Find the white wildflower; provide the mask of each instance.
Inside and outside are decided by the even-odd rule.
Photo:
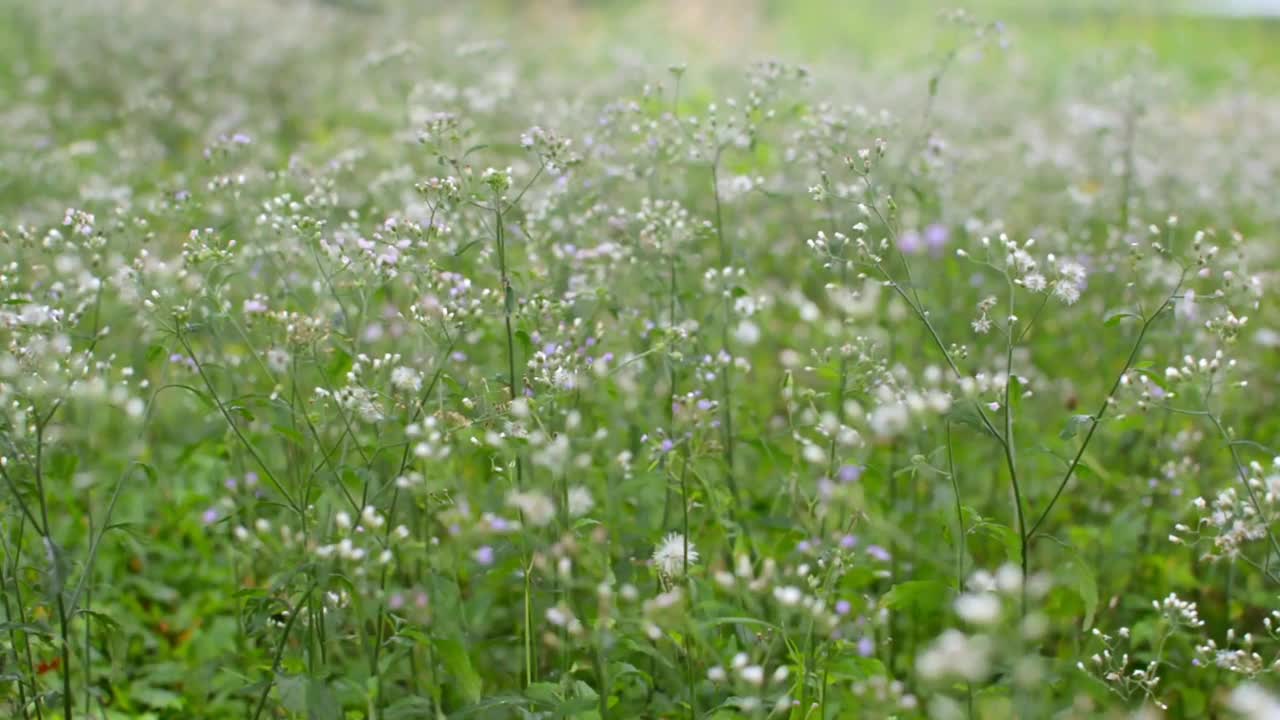
[[[686,569],[686,541],[685,536],[679,533],[672,532],[655,548],[652,559],[654,565],[664,577],[672,578],[683,577]],[[692,542],[687,542],[687,560],[689,567],[698,561],[699,556]]]

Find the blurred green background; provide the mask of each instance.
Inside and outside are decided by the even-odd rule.
[[[618,45],[695,56],[706,52],[729,59],[775,54],[802,62],[911,63],[924,58],[936,45],[940,10],[963,8],[979,19],[1005,22],[1012,42],[1035,69],[1049,74],[1101,53],[1128,53],[1150,48],[1157,64],[1182,70],[1192,82],[1206,86],[1235,82],[1248,73],[1251,82],[1272,86],[1280,75],[1280,0],[973,0],[953,3],[936,0],[602,0],[507,0],[488,4],[484,13],[497,23],[509,23],[512,29],[535,27],[526,39],[537,42],[551,36],[577,44],[593,43],[605,48]]]

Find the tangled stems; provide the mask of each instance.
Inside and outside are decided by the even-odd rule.
[[[741,497],[737,484],[735,472],[735,441],[733,425],[732,402],[731,366],[725,368],[721,375],[721,379],[724,401],[722,412],[724,447],[724,461],[726,465],[726,479],[736,505],[741,502]],[[715,213],[714,227],[718,244],[721,267],[726,268],[729,262],[729,251],[724,232],[722,207],[718,177],[719,167],[722,148],[718,146],[711,164],[711,176]],[[722,348],[728,353],[729,343],[730,302],[726,296],[724,300],[724,316],[722,328]]]
[[[302,597],[294,607],[290,609],[289,616],[276,649],[269,677],[259,697],[252,719],[257,720],[261,716],[271,689],[274,685],[276,674],[279,670],[290,633],[300,613],[296,610],[307,603],[316,586],[312,584],[304,593]]]
[[[300,517],[304,516],[303,510],[276,477],[255,447],[243,434],[223,402],[218,395],[203,365],[198,358],[181,327],[179,320],[174,329],[175,336],[186,352],[203,383],[209,396],[213,401],[230,429],[290,508]]]
[[[1025,578],[1028,564],[1027,554],[1029,534],[1026,530],[1024,508],[1014,452],[1010,439],[997,430],[978,401],[974,399],[972,403],[984,428],[1000,445],[1005,463],[1010,475],[1010,480],[1014,496],[1016,520],[1020,539],[1020,558]],[[908,306],[925,327],[934,344],[938,348],[955,377],[964,378],[963,374],[920,303],[919,298],[907,293],[902,287],[888,272],[881,263],[876,262],[875,267],[881,272],[886,282]],[[1012,415],[1007,395],[1010,382],[1006,384],[1006,431],[1012,433]],[[892,234],[897,235],[890,224],[881,216],[882,221]],[[909,266],[904,258],[903,263],[910,277]],[[1007,348],[1011,358],[1013,340]]]
[[[43,717],[34,680],[36,673],[28,632],[23,632],[19,641],[18,628],[26,625],[26,616],[19,581],[14,577],[13,593],[16,600],[18,622],[14,623],[9,601],[9,591],[5,578],[8,570],[3,568],[0,572],[0,594],[5,612],[5,622],[9,625],[10,647],[16,662],[22,665],[23,659],[19,653],[20,646],[25,650],[25,662],[34,701],[34,707],[37,719]],[[14,558],[13,569],[17,569],[17,555],[21,549],[21,540],[25,527],[26,517],[19,517],[18,536],[19,546],[11,554],[6,541],[4,544],[5,556]],[[28,717],[26,693],[23,680],[19,679],[16,683],[19,695],[19,701],[24,719]]]
[[[1190,410],[1161,405],[1161,409],[1180,415],[1206,418],[1214,427],[1226,446],[1231,457],[1233,466],[1237,476],[1244,487],[1250,503],[1259,517],[1266,517],[1263,506],[1259,499],[1237,450],[1236,446],[1244,441],[1233,440],[1229,432],[1216,413],[1207,408],[1203,410]],[[1280,558],[1280,543],[1272,530],[1270,523],[1263,523],[1272,552]],[[1280,585],[1280,579],[1270,569],[1269,557],[1268,562],[1258,568],[1273,583]]]
[[[375,706],[380,708],[383,691],[382,677],[378,670],[378,664],[384,640],[383,635],[385,624],[382,617],[386,611],[386,600],[382,599],[379,605],[376,617],[377,627],[375,639],[370,659],[370,672],[378,677],[376,691]],[[438,384],[443,372],[443,364],[438,361],[437,368],[422,395],[410,419],[409,425],[417,421]],[[384,545],[388,545],[394,525],[394,521],[400,493],[400,488],[398,484],[393,491],[383,538]],[[407,443],[399,462],[399,466],[395,477],[400,477],[407,469],[411,460],[411,446]],[[379,586],[384,595],[389,574],[388,569],[384,565],[379,582]],[[457,342],[451,338],[441,357],[447,356]]]
[[[1149,316],[1144,318],[1138,335],[1124,364],[1098,410],[1091,419],[1090,427],[1048,504],[1033,524],[1029,532],[1024,535],[1024,547],[1047,518],[1069,483],[1082,458],[1124,378],[1136,360],[1148,331],[1156,320],[1167,311],[1171,309],[1185,279],[1186,271],[1184,270],[1173,290],[1159,307]]]
[[[975,399],[971,402],[984,428],[1001,446],[1005,463],[1009,472],[1015,505],[1015,513],[1020,535],[1020,552],[1025,578],[1027,563],[1027,537],[1024,508],[1017,470],[1017,465],[1013,447],[1009,436],[1002,435],[995,427],[979,402]],[[922,323],[950,369],[956,378],[964,378],[963,374],[932,323],[916,291],[909,264],[903,256],[902,263],[912,290],[910,295],[877,258],[873,263],[874,267]],[[875,187],[870,172],[861,172],[861,176],[867,183],[867,192],[874,198],[869,207],[890,234],[896,245],[900,242],[896,228],[884,215],[874,201]],[[1007,431],[1011,432],[1012,423],[1007,394],[1005,409]],[[1012,353],[1012,328],[1010,328],[1009,361]]]

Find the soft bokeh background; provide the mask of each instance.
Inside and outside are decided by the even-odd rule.
[[[1008,47],[986,67],[967,73],[969,90],[1010,94],[1013,85],[1027,106],[1049,102],[1070,87],[1096,86],[1135,69],[1149,86],[1155,77],[1176,82],[1176,91],[1156,91],[1189,109],[1210,93],[1272,92],[1280,79],[1280,0],[977,0],[959,5],[930,0],[472,0],[465,2],[386,0],[13,0],[0,4],[0,101],[0,115],[11,139],[0,155],[0,220],[17,204],[29,209],[43,198],[52,206],[117,165],[109,148],[92,146],[119,132],[156,147],[175,165],[204,146],[210,130],[251,124],[289,146],[336,147],[344,131],[390,135],[403,129],[406,115],[388,116],[387,108],[413,106],[413,95],[467,61],[468,54],[453,55],[458,42],[473,42],[477,52],[506,46],[509,52],[488,67],[473,62],[468,69],[553,84],[571,76],[579,95],[617,80],[620,72],[637,81],[656,66],[687,64],[689,97],[700,98],[747,63],[768,58],[810,65],[838,92],[866,97],[868,105],[894,106],[892,95],[915,95],[963,33],[938,19],[943,10],[964,6],[977,21],[1002,20]],[[63,148],[61,167],[49,167],[48,147]],[[272,98],[269,106],[249,97],[264,92]],[[35,135],[35,146],[18,140]]]
[[[1274,82],[1280,61],[1280,2],[1261,0],[979,0],[963,3],[918,0],[657,0],[650,2],[623,0],[541,0],[531,3],[513,0],[488,4],[484,14],[509,29],[533,28],[524,41],[589,45],[605,50],[619,45],[680,56],[710,55],[733,60],[773,53],[804,62],[827,61],[845,63],[913,63],[928,55],[938,40],[936,16],[940,9],[963,8],[981,17],[1004,19],[1028,62],[1048,73],[1096,53],[1129,53],[1148,47],[1160,63],[1181,68],[1201,83],[1229,83],[1251,68],[1262,82]]]
[[[777,53],[802,62],[911,63],[928,54],[937,39],[936,15],[940,9],[964,8],[981,17],[1005,19],[1028,62],[1048,72],[1094,53],[1150,49],[1161,63],[1182,68],[1199,81],[1212,84],[1229,82],[1251,68],[1258,82],[1275,82],[1280,65],[1280,0],[973,0],[959,4],[932,0],[483,0],[462,3],[388,0],[269,0],[250,2],[215,1],[230,16],[269,12],[275,7],[313,4],[351,11],[344,23],[357,27],[387,14],[397,16],[408,40],[418,25],[435,26],[446,20],[486,28],[506,41],[563,50],[609,53],[621,50],[692,60],[711,58],[735,60]],[[29,31],[27,3],[9,2],[0,11],[0,53],[9,60],[0,64],[0,74],[37,48]],[[70,3],[52,0],[51,5],[112,8],[121,2],[99,0]],[[181,9],[183,0],[170,4]]]

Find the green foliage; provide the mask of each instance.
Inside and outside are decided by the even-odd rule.
[[[1266,72],[1236,73],[1239,62],[1273,63],[1275,25],[996,1],[941,15],[928,3],[801,2],[571,3],[490,3],[460,11],[441,3],[25,0],[0,5],[0,625],[0,716],[20,718],[564,718],[1125,717],[1145,706],[1171,717],[1268,716],[1280,643],[1276,376],[1277,181],[1280,105]],[[735,58],[739,47],[815,60],[811,67]],[[687,38],[691,67],[669,64]]]

